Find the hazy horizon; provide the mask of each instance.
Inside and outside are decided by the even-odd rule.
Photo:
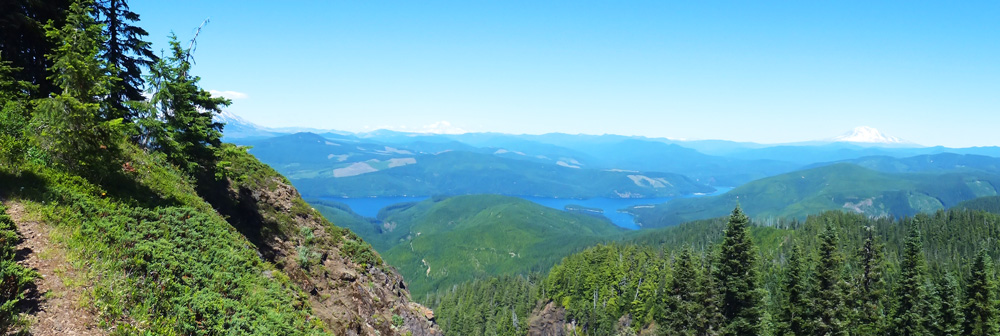
[[[899,1],[874,3],[600,3],[548,2],[456,3],[446,2],[390,3],[323,2],[282,6],[265,3],[198,3],[197,8],[162,2],[133,3],[157,51],[163,48],[171,30],[186,41],[206,17],[212,19],[199,36],[194,58],[204,87],[235,100],[230,110],[256,123],[276,127],[307,126],[361,132],[382,129],[402,131],[617,134],[688,139],[721,139],[761,143],[789,143],[836,136],[862,124],[919,144],[958,147],[1000,145],[994,125],[1000,124],[1000,44],[990,33],[1000,30],[1000,2],[916,3]]]

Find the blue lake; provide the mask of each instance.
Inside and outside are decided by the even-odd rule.
[[[598,208],[604,211],[603,215],[617,226],[629,229],[639,229],[632,215],[619,211],[633,206],[663,203],[678,197],[666,198],[653,198],[631,199],[609,198],[574,199],[538,197],[520,197],[544,206],[564,211],[566,205],[578,205],[590,208]],[[375,218],[380,210],[385,207],[394,204],[408,202],[418,202],[430,198],[426,196],[418,196],[416,197],[384,197],[362,198],[323,198],[347,204],[355,213],[366,217]],[[709,196],[725,193],[733,188],[727,187],[716,187],[716,191],[709,194],[698,194],[679,197],[685,198]]]

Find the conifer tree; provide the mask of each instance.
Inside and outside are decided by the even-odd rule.
[[[191,174],[202,173],[212,168],[216,150],[221,144],[222,129],[223,125],[213,120],[213,116],[231,103],[228,99],[215,97],[197,85],[201,78],[191,75],[190,49],[183,48],[175,35],[170,35],[170,54],[156,62],[150,69],[149,81],[152,93],[151,103],[155,106],[156,116],[146,119],[143,124],[153,141],[160,150],[166,153],[173,162]]]
[[[836,232],[828,221],[824,230],[821,234],[817,267],[814,273],[815,279],[815,285],[813,295],[816,312],[816,322],[813,333],[820,335],[847,335],[845,297],[847,284],[842,280],[842,271],[843,259],[838,250],[839,241]]]
[[[926,305],[927,297],[925,282],[925,264],[920,233],[915,223],[910,229],[910,233],[905,242],[905,248],[901,268],[900,280],[895,293],[897,301],[892,319],[892,325],[890,331],[891,335],[908,336],[915,336],[930,335],[926,329],[925,319],[928,312]]]
[[[717,263],[713,258],[718,257],[711,253],[706,253],[703,257],[704,272],[703,270],[705,282],[703,286],[704,292],[702,299],[702,307],[704,310],[704,329],[698,333],[701,335],[721,335],[724,327],[724,318],[722,314],[720,306],[721,298],[721,289],[715,276],[715,266]]]
[[[31,124],[37,146],[47,151],[53,161],[71,170],[90,176],[101,173],[105,170],[96,167],[109,168],[116,155],[117,140],[116,136],[120,120],[101,121],[102,105],[98,98],[107,94],[107,88],[110,81],[103,63],[98,56],[102,38],[101,29],[93,17],[91,3],[86,0],[73,2],[68,11],[65,25],[58,27],[47,25],[47,36],[57,42],[58,47],[48,57],[53,63],[51,80],[63,91],[56,96],[39,100]]]
[[[776,335],[787,335],[791,336],[804,335],[812,335],[810,324],[811,309],[813,305],[810,299],[806,265],[800,245],[794,244],[786,266],[782,285],[782,289],[784,294],[778,319]]]
[[[927,333],[931,335],[941,335],[940,333],[944,328],[941,319],[941,314],[942,306],[940,289],[930,276],[925,276],[924,290],[926,294],[923,305],[925,313],[924,318],[924,328]]]
[[[935,335],[950,336],[962,335],[964,318],[962,308],[961,292],[957,280],[949,273],[940,279],[937,285],[937,292],[939,299],[940,308],[937,314],[938,320],[938,328],[934,333]]]
[[[971,266],[971,273],[967,283],[964,328],[965,335],[980,336],[1000,334],[1000,322],[998,318],[996,291],[992,260],[984,246],[978,253]]]
[[[0,168],[12,168],[15,172],[25,157],[26,145],[24,138],[24,130],[30,117],[29,97],[35,86],[23,81],[15,79],[14,75],[19,69],[12,67],[11,62],[0,61]],[[0,51],[0,60],[3,59],[2,51]]]
[[[667,292],[664,296],[665,306],[664,311],[667,316],[660,322],[667,335],[701,335],[704,331],[707,323],[702,298],[704,291],[702,287],[704,281],[696,264],[690,248],[684,248],[673,264],[673,275],[667,288]]]
[[[49,70],[53,64],[51,59],[45,56],[52,54],[59,42],[47,37],[45,26],[48,22],[55,27],[62,27],[66,21],[67,10],[73,1],[69,0],[48,0],[44,1],[30,0],[6,0],[0,2],[0,50],[4,51],[0,57],[0,61],[10,61],[10,66],[19,69],[11,74],[14,79],[33,85],[36,89],[31,92],[31,98],[41,98],[48,97],[50,93],[58,93],[59,89],[51,80],[51,74]]]
[[[886,326],[886,311],[885,302],[886,286],[884,272],[885,267],[883,258],[884,248],[876,235],[873,227],[869,226],[865,228],[865,239],[861,248],[857,253],[860,260],[860,274],[857,280],[857,290],[855,294],[857,309],[856,329],[860,334],[875,335],[884,334]]]
[[[110,106],[108,119],[122,118],[126,121],[131,121],[137,117],[136,112],[130,111],[130,107],[126,106],[126,101],[144,101],[142,71],[148,68],[158,59],[151,49],[151,44],[142,39],[149,34],[142,28],[133,24],[139,20],[139,15],[131,11],[126,0],[102,0],[96,4],[100,16],[100,22],[104,27],[104,31],[107,38],[102,56],[113,76],[120,79],[112,83],[106,101]]]
[[[749,233],[749,219],[737,205],[730,216],[720,249],[715,276],[718,281],[721,313],[724,319],[724,326],[722,331],[724,335],[758,335],[762,333],[761,321],[763,314],[763,294],[759,284],[756,250]]]

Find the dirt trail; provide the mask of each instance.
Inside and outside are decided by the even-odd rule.
[[[87,286],[83,271],[74,269],[66,259],[64,247],[51,242],[50,235],[51,230],[46,224],[27,218],[22,204],[15,202],[7,202],[8,214],[16,224],[23,239],[16,249],[21,264],[38,271],[41,276],[36,282],[36,289],[31,291],[30,296],[26,301],[30,321],[29,334],[38,336],[59,335],[105,335],[108,333],[97,326],[95,314],[90,307],[81,307],[80,300]]]

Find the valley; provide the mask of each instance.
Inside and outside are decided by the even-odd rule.
[[[456,308],[476,299],[454,297],[474,292],[502,296],[480,286],[513,286],[508,294],[526,301],[508,306],[527,320],[536,314],[584,314],[572,304],[555,305],[540,313],[531,301],[540,299],[533,291],[545,286],[565,258],[577,258],[596,246],[661,246],[675,256],[683,245],[705,250],[717,246],[726,215],[739,206],[753,223],[752,239],[774,254],[806,223],[833,211],[878,221],[936,214],[951,208],[995,209],[993,198],[1000,193],[1000,158],[991,155],[995,148],[943,149],[896,143],[888,145],[847,142],[826,142],[769,146],[720,141],[691,143],[631,137],[571,135],[520,136],[501,134],[434,135],[391,132],[352,135],[337,131],[335,136],[301,133],[248,142],[253,153],[283,172],[308,195],[307,201],[328,219],[359,234],[404,276],[415,299],[441,311],[445,330],[464,330],[469,322],[450,320],[464,316]],[[338,174],[338,169],[356,168],[360,161],[367,167],[352,174]],[[634,256],[640,249],[624,248],[620,253]],[[513,325],[500,323],[491,328],[513,330]],[[616,329],[605,324],[582,327]],[[695,146],[716,155],[700,153]],[[390,164],[405,158],[406,164]]]

